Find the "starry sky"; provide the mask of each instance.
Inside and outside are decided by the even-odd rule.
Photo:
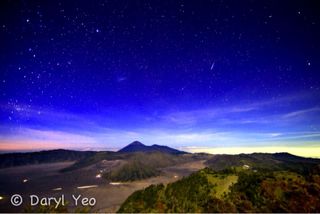
[[[0,152],[62,148],[86,150],[116,150],[135,140],[139,140],[147,145],[160,144],[192,152],[230,153],[286,151],[306,156],[320,156],[320,8],[316,1],[268,0],[200,0],[164,0],[142,1],[138,0],[86,1],[22,1],[3,0],[0,5]]]

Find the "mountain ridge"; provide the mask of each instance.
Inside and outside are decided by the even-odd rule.
[[[122,153],[139,152],[163,152],[173,154],[187,154],[187,152],[182,151],[166,146],[154,144],[150,146],[148,146],[138,141],[133,141],[133,142],[119,150],[118,152]]]
[[[85,165],[91,164],[104,159],[108,159],[125,158],[121,156],[126,156],[136,152],[149,153],[155,152],[174,155],[187,154],[187,152],[180,151],[169,147],[155,144],[151,146],[147,146],[142,143],[138,141],[134,141],[123,148],[116,152],[108,151],[82,151],[62,149],[44,150],[40,151],[26,152],[6,153],[0,154],[0,168],[4,168],[18,166],[35,164],[48,163],[52,163],[62,161],[76,161],[73,167],[86,163]]]
[[[55,149],[53,150],[46,150],[34,152],[18,153],[8,153],[0,154],[0,168],[3,168],[17,166],[27,165],[31,164],[50,163],[62,161],[78,161],[82,159],[90,157],[96,154],[98,152],[90,151],[80,151],[61,149]]]

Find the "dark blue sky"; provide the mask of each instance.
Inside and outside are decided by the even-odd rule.
[[[147,144],[159,143],[179,148],[256,147],[305,147],[320,148],[320,52],[320,8],[315,1],[204,1],[162,1],[5,1],[1,1],[0,24],[1,47],[0,52],[1,88],[0,103],[1,107],[0,150],[36,149],[62,147],[71,148],[118,148],[134,140],[140,140]]]

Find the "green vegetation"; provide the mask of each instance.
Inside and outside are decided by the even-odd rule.
[[[150,167],[164,167],[179,163],[188,161],[193,160],[198,157],[196,155],[182,154],[173,154],[161,152],[134,152],[128,153],[110,152],[106,151],[104,152],[97,152],[93,155],[83,159],[77,162],[71,166],[60,171],[62,172],[66,172],[78,169],[92,165],[97,163],[103,160],[125,160],[129,162],[138,161]]]
[[[320,174],[318,170],[314,174],[303,175],[293,171],[273,171],[260,169],[259,171],[236,168],[229,168],[222,171],[215,171],[207,168],[200,171],[178,181],[167,185],[152,185],[143,190],[137,191],[134,193],[123,203],[118,212],[320,212]]]
[[[150,152],[146,153],[142,152],[135,152],[137,153],[132,153],[128,156],[127,160],[130,162],[139,162],[150,167],[155,168],[159,168],[174,165],[180,163],[186,162],[191,160],[193,159],[189,156],[185,155],[179,155],[166,153],[160,152]]]
[[[92,165],[97,163],[103,160],[112,160],[123,159],[127,157],[124,155],[119,154],[115,152],[104,151],[102,152],[97,152],[93,155],[83,159],[77,162],[71,166],[61,170],[61,172],[66,172],[78,169]]]
[[[221,198],[225,193],[229,192],[229,187],[237,182],[238,178],[238,176],[234,175],[230,175],[215,173],[213,173],[208,170],[207,170],[206,174],[207,178],[210,183],[215,185],[214,192],[214,196],[218,197],[216,198]]]
[[[32,207],[34,206],[29,205],[24,208],[24,212],[27,213],[66,213],[68,212],[67,205],[65,206],[59,205],[56,209],[55,205],[45,206],[41,205],[37,206]]]
[[[174,183],[169,184],[166,186],[162,185],[152,185],[145,189],[134,193],[126,200],[119,210],[119,212],[204,212],[206,207],[211,199],[218,199],[229,192],[229,186],[233,184],[237,179],[237,176],[220,173],[217,173],[209,169],[204,169]]]
[[[193,160],[193,156],[187,155],[181,155],[171,154],[159,152],[150,152],[146,153],[140,152],[134,152],[136,153],[122,154],[126,156],[126,164],[118,167],[109,172],[105,173],[103,177],[112,181],[121,181],[123,182],[139,180],[149,178],[155,176],[160,175],[162,167],[165,167]]]
[[[34,206],[29,205],[25,207],[24,208],[23,212],[26,213],[67,213],[69,212],[68,207],[69,202],[66,202],[66,205],[59,205],[56,209],[55,205],[46,206],[42,205]],[[91,207],[87,206],[79,206],[81,207],[77,207],[73,212],[74,213],[91,213]]]
[[[243,172],[239,174],[239,180],[231,189],[231,191],[227,199],[233,203],[238,212],[320,212],[320,201],[319,197],[320,193],[320,184],[318,179],[319,175],[313,175],[303,176],[294,172],[282,171],[277,172],[260,172],[256,173],[252,172]]]
[[[123,182],[144,179],[155,176],[160,174],[160,171],[157,170],[147,165],[142,163],[139,161],[133,161],[126,164],[118,169],[112,171],[105,174],[104,175],[105,178],[110,180],[113,181],[125,181]]]

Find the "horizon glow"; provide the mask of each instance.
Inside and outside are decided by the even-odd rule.
[[[109,150],[115,151],[136,140],[148,145],[158,144],[192,152],[224,153],[229,154],[260,152],[286,152],[307,157],[320,157],[320,56],[319,52],[320,42],[320,17],[315,15],[317,9],[297,1],[292,3],[263,1],[255,2],[243,1],[241,5],[234,1],[186,2],[182,5],[177,1],[168,1],[134,4],[128,0],[125,8],[121,2],[114,1],[101,5],[98,0],[92,2],[72,1],[60,3],[52,2],[5,3],[0,9],[2,27],[0,37],[4,44],[0,51],[1,60],[0,93],[0,152],[35,151],[52,149]]]

